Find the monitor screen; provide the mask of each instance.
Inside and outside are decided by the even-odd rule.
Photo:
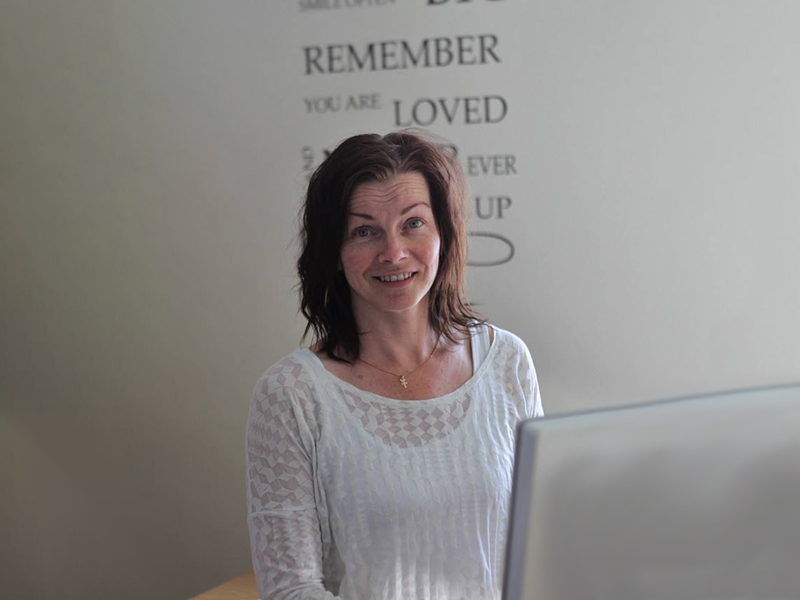
[[[800,599],[800,384],[734,392],[526,421],[519,427],[503,595],[505,600],[782,600]]]

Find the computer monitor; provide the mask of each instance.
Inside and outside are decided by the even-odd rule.
[[[525,421],[519,427],[503,592],[503,600],[800,600],[800,384],[727,393]]]

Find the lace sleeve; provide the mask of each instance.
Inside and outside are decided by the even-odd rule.
[[[335,596],[324,588],[323,581],[323,556],[321,535],[314,490],[314,439],[307,422],[298,406],[295,389],[284,384],[280,375],[271,378],[269,370],[256,385],[247,424],[246,437],[246,471],[249,529],[254,570],[261,598],[265,600],[334,600]]]

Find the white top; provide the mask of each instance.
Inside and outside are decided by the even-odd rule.
[[[523,419],[543,414],[534,367],[526,345],[513,334],[498,328],[483,361],[479,360],[480,347],[488,347],[487,327],[481,327],[473,340],[477,369],[469,380],[452,393],[426,400],[396,400],[360,390],[330,373],[310,349],[298,349],[269,368],[257,382],[248,420],[246,441],[248,516],[253,562],[260,593],[264,600],[301,600],[342,598],[346,600],[422,600],[491,599],[500,598],[516,426]]]

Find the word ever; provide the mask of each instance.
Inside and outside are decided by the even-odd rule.
[[[348,96],[343,100],[341,96],[331,96],[323,97],[303,98],[306,109],[308,113],[316,113],[337,112],[343,109],[346,111],[355,110],[374,110],[380,108],[380,93],[353,95]]]
[[[354,8],[374,6],[385,6],[389,4],[394,4],[395,0],[299,0],[299,7],[301,12],[312,10],[318,10],[346,8]]]
[[[500,96],[493,95],[480,97],[476,96],[432,99],[428,98],[422,98],[415,100],[406,114],[401,100],[394,100],[395,127],[419,126],[428,126],[441,119],[448,124],[461,123],[466,125],[483,124],[493,124],[502,121],[507,114],[508,108],[506,100]]]
[[[470,176],[491,175],[495,176],[516,175],[517,171],[515,165],[516,159],[514,155],[470,155],[466,157],[467,173]]]
[[[416,68],[445,67],[453,65],[479,65],[502,62],[495,50],[498,43],[497,35],[489,34],[425,38],[412,47],[406,40],[393,40],[367,43],[361,46],[350,44],[337,44],[322,46],[303,46],[305,62],[305,75],[339,73],[349,73],[359,71],[383,71]]]
[[[495,217],[498,219],[503,219],[503,211],[511,207],[512,201],[510,197],[506,196],[490,196],[483,198],[477,195],[475,199],[476,207],[476,214],[479,219],[489,219]]]
[[[514,256],[515,252],[514,246],[511,240],[499,234],[487,232],[469,232],[470,241],[469,246],[469,253],[467,265],[477,267],[488,267],[501,265],[510,262]]]

